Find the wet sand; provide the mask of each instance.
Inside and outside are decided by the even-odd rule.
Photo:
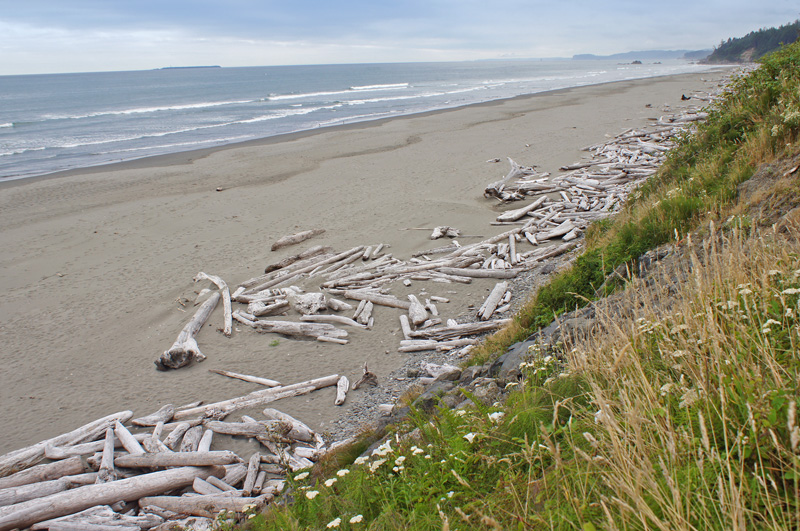
[[[396,352],[401,336],[396,309],[376,308],[374,331],[349,330],[351,342],[345,346],[280,338],[235,325],[232,339],[217,332],[222,322],[221,304],[197,338],[207,361],[175,371],[156,372],[153,362],[171,344],[194,310],[178,303],[206,285],[191,282],[198,271],[221,276],[232,286],[262,273],[265,266],[313,245],[325,244],[339,251],[358,245],[388,243],[394,256],[406,260],[412,253],[442,244],[428,240],[429,233],[409,228],[449,225],[485,238],[504,230],[489,224],[503,207],[481,195],[485,185],[507,173],[506,157],[551,172],[582,157],[580,148],[662,116],[665,103],[675,110],[694,102],[681,103],[681,95],[715,87],[722,73],[707,72],[570,89],[420,115],[326,129],[216,149],[177,154],[0,184],[0,289],[5,294],[0,305],[0,454],[36,442],[113,412],[130,409],[139,417],[164,405],[227,399],[250,392],[259,386],[208,373],[208,369],[224,369],[276,379],[286,384],[335,373],[358,379],[364,361],[381,378],[399,366],[406,355]],[[424,290],[453,300],[438,307],[444,319],[462,314],[469,304],[480,304],[494,282],[487,280],[468,285],[416,282],[410,287],[391,285],[392,293],[401,297]],[[273,404],[322,431],[347,408],[333,406],[333,388]],[[271,253],[270,245],[282,235],[322,227],[327,233],[305,243]],[[502,164],[486,163],[498,157]]]

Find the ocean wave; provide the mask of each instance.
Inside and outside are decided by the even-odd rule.
[[[4,152],[0,152],[0,157],[18,155],[34,151],[42,151],[48,148],[45,147],[37,147],[33,148],[27,148],[19,149],[11,151]]]
[[[14,123],[12,122],[7,122],[9,123],[4,123],[0,124],[0,128],[10,128],[14,127]]]
[[[161,144],[157,146],[149,146],[112,150],[100,152],[97,152],[96,155],[105,155],[132,152],[151,150],[158,150],[179,147],[195,146],[212,143],[221,144],[233,142],[240,140],[252,139],[252,136],[248,135],[240,135],[238,136],[201,140],[186,142],[181,142],[169,144]]]
[[[355,86],[350,87],[350,90],[357,91],[383,90],[397,89],[406,88],[409,86],[409,83],[397,83],[393,84],[379,84],[375,85]]]
[[[188,104],[147,107],[141,107],[117,110],[107,110],[81,114],[69,115],[46,115],[42,121],[49,120],[74,120],[106,116],[115,116],[153,113],[169,111],[192,110],[217,107],[228,105],[245,104],[257,102],[259,100],[230,100],[228,101],[203,102]]]
[[[349,87],[348,89],[333,91],[325,91],[304,93],[292,94],[278,94],[270,95],[268,100],[273,101],[280,101],[319,97],[322,96],[334,96],[350,94],[357,92],[357,93],[376,91],[401,89],[409,87],[409,83],[400,83],[398,84],[370,85]]]

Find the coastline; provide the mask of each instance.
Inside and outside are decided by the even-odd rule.
[[[119,170],[146,168],[188,164],[195,160],[229,149],[257,147],[296,140],[308,136],[346,130],[381,126],[385,122],[428,116],[468,109],[490,106],[552,94],[567,92],[572,90],[641,81],[654,80],[684,76],[715,75],[733,68],[738,65],[719,65],[714,68],[702,72],[674,74],[600,83],[567,88],[555,89],[457,106],[399,115],[325,126],[230,143],[216,146],[162,154],[83,167],[63,170],[27,177],[14,177],[0,181],[0,192],[5,187],[41,179],[49,179]]]
[[[505,173],[508,166],[487,164],[485,160],[507,157],[551,172],[580,158],[582,147],[658,116],[665,102],[679,110],[682,95],[704,88],[721,74],[717,71],[619,82],[553,91],[455,108],[358,123],[12,181],[0,184],[0,241],[9,251],[3,259],[5,298],[1,306],[4,376],[0,398],[6,406],[0,419],[6,433],[0,453],[24,446],[114,411],[131,408],[137,415],[149,413],[164,404],[229,398],[247,393],[254,387],[208,374],[212,368],[251,373],[289,383],[335,372],[357,378],[364,360],[382,378],[401,365],[406,356],[396,352],[399,327],[393,312],[376,312],[376,330],[353,332],[350,345],[338,346],[280,339],[276,347],[269,346],[271,339],[242,329],[229,340],[214,331],[222,320],[219,308],[198,339],[209,360],[175,372],[157,373],[151,362],[170,345],[188,316],[176,299],[194,299],[192,278],[199,270],[222,276],[232,286],[260,273],[264,266],[306,246],[271,253],[267,247],[281,235],[316,227],[327,228],[326,234],[311,242],[341,249],[360,244],[389,243],[397,257],[434,246],[425,232],[401,229],[447,224],[484,237],[503,230],[487,225],[500,209],[481,195],[484,185]],[[321,430],[346,409],[333,407],[332,389],[281,402],[278,407]],[[490,282],[439,286],[418,282],[407,290],[392,288],[398,297],[426,288],[431,294],[448,293],[453,302],[440,309],[446,318],[457,316],[484,296]]]

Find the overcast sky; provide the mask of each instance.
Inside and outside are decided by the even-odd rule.
[[[206,65],[239,66],[488,59],[510,57],[569,57],[577,53],[607,54],[652,49],[707,49],[730,37],[742,36],[760,28],[785,24],[800,18],[800,2],[794,0],[393,0],[0,0],[0,75],[15,74],[149,69],[167,66]]]

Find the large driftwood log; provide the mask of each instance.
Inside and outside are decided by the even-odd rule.
[[[345,290],[342,296],[349,299],[356,300],[362,300],[371,302],[374,304],[391,307],[408,310],[412,306],[410,302],[403,301],[395,297],[380,295],[373,293],[363,291],[351,290]]]
[[[258,320],[253,323],[255,327],[266,333],[276,333],[288,336],[313,338],[324,337],[341,339],[347,337],[348,333],[344,330],[337,328],[330,324],[322,323]]]
[[[104,449],[105,443],[105,439],[69,446],[55,446],[47,445],[45,448],[45,458],[52,460],[60,460],[75,456],[82,456],[91,455]],[[151,435],[144,433],[133,435],[136,440],[140,442]],[[115,438],[115,447],[119,448],[123,446],[120,441]]]
[[[283,247],[293,245],[309,239],[316,236],[324,233],[326,229],[313,229],[299,232],[295,234],[282,237],[272,245],[271,250],[275,251]]]
[[[249,507],[259,508],[264,506],[268,501],[272,499],[272,495],[267,495],[256,497],[248,497],[234,496],[232,492],[215,495],[183,496],[159,496],[145,497],[139,500],[140,507],[155,506],[180,514],[186,514],[209,518],[216,518],[222,511],[237,512],[243,512]]]
[[[222,411],[228,412],[238,409],[271,402],[282,396],[295,396],[288,393],[297,392],[303,393],[337,384],[340,375],[336,374],[290,385],[255,391],[247,395],[206,405],[175,412],[175,418],[179,420],[212,414]]]
[[[141,514],[137,517],[117,512],[107,505],[99,505],[74,514],[34,524],[31,529],[35,531],[44,529],[78,531],[105,531],[109,528],[117,531],[130,529],[134,531],[152,529],[161,524],[164,519],[156,514]],[[64,526],[66,525],[79,526],[70,528]]]
[[[457,338],[463,336],[474,335],[495,330],[511,322],[511,319],[497,319],[495,320],[474,323],[456,324],[449,326],[413,331],[411,335],[415,338],[430,339],[441,341]]]
[[[508,289],[508,282],[501,282],[496,284],[492,291],[478,311],[478,316],[480,320],[485,321],[491,317],[497,307]]]
[[[19,450],[13,451],[0,457],[0,477],[6,476],[34,465],[44,459],[45,449],[49,446],[67,446],[95,440],[104,434],[107,427],[112,426],[118,420],[125,422],[133,416],[132,411],[122,411],[91,422],[72,431],[40,442],[36,444]]]
[[[42,497],[67,490],[78,486],[91,484],[95,482],[98,477],[98,473],[87,473],[83,474],[65,476],[60,478],[46,481],[41,481],[24,485],[0,489],[0,506],[7,506]]]
[[[209,275],[203,272],[199,272],[194,278],[194,282],[198,282],[202,280],[208,280],[214,283],[220,290],[223,302],[224,318],[223,334],[228,337],[232,336],[231,298],[230,291],[227,283],[218,276],[214,275]]]
[[[136,426],[149,427],[155,426],[160,422],[166,423],[171,421],[174,414],[175,408],[173,404],[166,404],[152,414],[132,420],[131,423]]]
[[[218,292],[213,294],[203,303],[189,322],[185,326],[170,349],[164,352],[155,363],[158,370],[178,369],[189,364],[194,360],[201,361],[205,359],[198,346],[195,337],[210,316],[222,296]]]
[[[265,378],[259,377],[227,371],[215,369],[209,369],[210,372],[237,379],[266,386],[270,388],[280,386],[280,382]]]
[[[341,376],[337,384],[337,392],[334,404],[338,406],[338,405],[342,405],[345,401],[347,393],[350,387],[349,379],[345,376]]]
[[[81,474],[87,471],[87,465],[81,457],[76,456],[71,458],[56,462],[38,465],[28,469],[0,479],[0,489],[20,486],[38,482],[51,480],[71,475]]]
[[[222,467],[184,467],[151,473],[98,485],[87,485],[59,493],[6,507],[0,507],[0,531],[9,531],[16,528],[22,529],[38,522],[70,514],[90,508],[97,505],[106,505],[124,501],[132,501],[191,485],[195,477],[205,478],[211,475],[219,477],[225,473]]]
[[[538,208],[547,200],[547,196],[545,194],[530,204],[521,208],[506,212],[497,216],[496,220],[502,222],[516,221],[524,217],[530,212]]]
[[[495,197],[504,199],[502,193],[508,183],[513,180],[533,174],[533,168],[524,168],[522,167],[509,157],[508,160],[511,166],[509,173],[506,176],[499,180],[489,184],[485,189],[484,194],[485,197]]]
[[[264,273],[266,274],[289,266],[301,260],[319,255],[330,250],[330,248],[321,246],[314,246],[300,253],[288,257],[277,263],[266,266]]]
[[[106,431],[106,435],[104,441],[104,446],[96,483],[105,483],[117,479],[114,464],[114,456],[115,440],[114,429],[110,427]]]
[[[409,319],[414,326],[419,326],[427,320],[427,311],[415,295],[409,294],[408,297],[410,304],[408,311]]]
[[[207,452],[173,452],[169,453],[163,452],[150,454],[117,456],[114,460],[115,466],[131,468],[145,468],[168,467],[226,465],[242,461],[233,451],[209,451]]]
[[[264,408],[263,413],[267,419],[282,421],[291,425],[291,430],[286,435],[287,438],[305,442],[311,442],[315,440],[315,432],[309,428],[306,424],[287,414],[273,408]]]

